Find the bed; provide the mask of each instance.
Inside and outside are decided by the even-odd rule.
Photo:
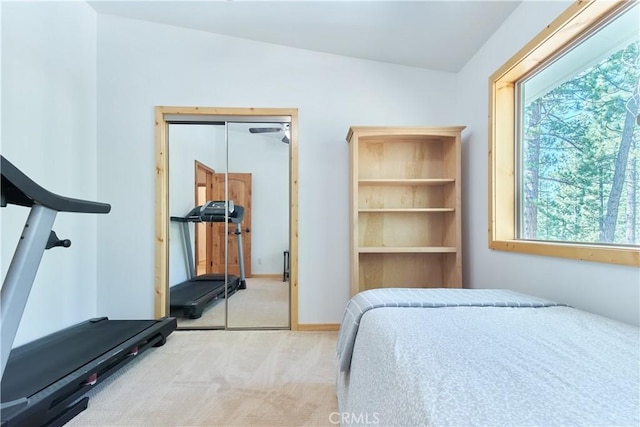
[[[576,425],[603,426],[640,426],[640,341],[638,328],[553,302],[505,290],[436,289],[377,289],[358,293],[347,304],[338,339],[337,354],[337,391],[340,419],[332,420],[347,425],[526,426]]]

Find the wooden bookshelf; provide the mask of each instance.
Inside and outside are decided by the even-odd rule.
[[[351,294],[368,289],[384,287],[461,287],[461,193],[460,185],[461,133],[464,127],[420,128],[394,127],[350,127],[347,137],[350,148],[350,198]]]

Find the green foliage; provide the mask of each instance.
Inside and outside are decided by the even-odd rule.
[[[640,214],[637,200],[640,199],[640,146],[638,142],[640,131],[635,119],[638,114],[640,73],[640,44],[637,40],[523,107],[522,179],[523,193],[521,206],[523,237],[541,240],[581,242],[587,243],[602,242],[607,227],[613,231],[613,243],[638,245],[640,241]],[[621,188],[619,200],[608,207],[611,196]],[[619,180],[616,188],[614,176],[624,177],[624,185]],[[632,138],[626,147],[622,142],[626,138]],[[611,222],[611,212],[618,214]],[[629,128],[629,118],[634,121]]]

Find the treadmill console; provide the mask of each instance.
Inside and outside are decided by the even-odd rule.
[[[244,208],[240,205],[235,205],[233,201],[209,201],[202,205],[195,207],[184,217],[170,216],[171,221],[184,223],[195,222],[223,222],[226,220],[232,223],[239,224],[244,219]]]
[[[227,210],[227,203],[224,201],[209,201],[200,207],[200,217],[211,216],[216,216],[225,217]],[[233,201],[228,201],[228,212],[230,216],[233,213],[235,209]]]

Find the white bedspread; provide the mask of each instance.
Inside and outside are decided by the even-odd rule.
[[[380,307],[365,312],[360,320],[349,370],[338,369],[337,392],[343,425],[387,425],[408,426],[427,425],[476,426],[565,425],[613,426],[640,426],[640,341],[638,328],[567,307],[481,307],[467,306],[431,308],[407,307]]]

